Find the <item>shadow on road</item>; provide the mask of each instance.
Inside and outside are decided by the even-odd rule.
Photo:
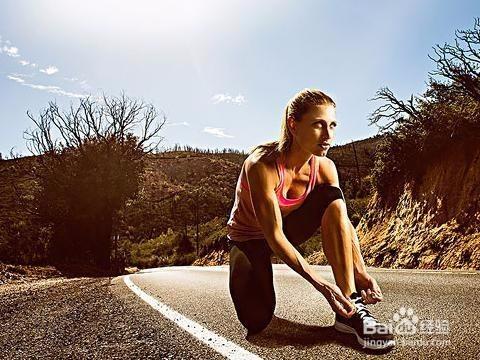
[[[298,349],[306,348],[320,345],[334,343],[360,351],[367,354],[380,354],[389,352],[393,349],[381,350],[371,350],[362,348],[358,343],[354,335],[342,334],[335,330],[333,326],[322,327],[322,326],[309,325],[288,320],[274,315],[268,327],[261,332],[257,334],[247,336],[246,340],[257,346],[272,348],[287,346],[293,346]]]

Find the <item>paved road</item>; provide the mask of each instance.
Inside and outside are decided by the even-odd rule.
[[[228,266],[210,267],[178,267],[151,269],[130,276],[131,281],[145,293],[150,295],[159,302],[250,353],[266,359],[276,359],[363,358],[367,355],[388,358],[436,358],[474,359],[480,356],[480,331],[478,310],[480,306],[480,285],[478,272],[398,270],[370,269],[370,273],[378,280],[386,299],[370,308],[380,320],[397,325],[402,321],[414,326],[398,328],[397,347],[385,354],[377,354],[362,350],[353,339],[339,334],[333,329],[334,315],[325,299],[311,285],[285,265],[274,265],[274,281],[277,297],[275,316],[268,328],[262,333],[245,339],[246,332],[237,320],[228,290]],[[317,270],[326,278],[333,282],[333,275],[329,267],[319,266]],[[151,307],[151,316],[163,318],[156,310]],[[170,321],[184,335],[189,333]],[[209,346],[196,340],[202,349]],[[413,309],[403,314],[402,309]],[[393,320],[396,312],[398,321]],[[175,342],[174,338],[164,340]]]
[[[398,347],[387,353],[379,355],[364,352],[353,339],[338,334],[332,327],[334,316],[323,297],[309,284],[285,265],[274,265],[274,279],[277,296],[276,316],[264,333],[245,339],[246,332],[236,318],[228,290],[228,267],[177,267],[153,269],[129,276],[130,288],[125,281],[126,277],[103,278],[54,279],[17,285],[13,284],[0,286],[0,359],[222,359],[221,351],[228,349],[235,359],[251,357],[270,359],[336,359],[374,357],[383,358],[477,359],[480,352],[479,301],[480,288],[479,273],[387,270],[371,269],[381,286],[386,297],[385,301],[372,307],[373,312],[381,321],[387,321],[403,307],[414,309],[414,314],[408,319],[415,320],[417,329],[427,320],[448,322],[448,334],[420,334],[397,336]],[[316,267],[327,279],[334,281],[329,267]],[[140,298],[138,294],[151,301],[155,308]]]

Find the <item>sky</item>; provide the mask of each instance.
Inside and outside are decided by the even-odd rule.
[[[26,116],[27,110],[37,116],[52,100],[66,109],[88,95],[119,96],[123,91],[128,96],[153,104],[168,119],[161,131],[164,149],[177,144],[209,149],[232,148],[245,151],[257,144],[279,138],[282,113],[289,99],[303,88],[317,88],[329,94],[336,101],[338,126],[334,144],[342,144],[376,135],[378,128],[369,124],[368,117],[381,103],[370,100],[381,87],[388,87],[401,99],[425,91],[428,73],[436,67],[428,57],[434,45],[453,41],[455,30],[473,28],[474,16],[480,16],[479,1],[427,0],[384,1],[234,0],[151,1],[141,0],[61,0],[1,0],[0,5],[0,153],[29,155],[23,131],[33,128],[33,121]]]

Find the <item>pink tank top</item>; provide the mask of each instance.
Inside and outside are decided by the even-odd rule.
[[[228,238],[234,241],[247,241],[247,240],[264,238],[263,232],[256,218],[251,200],[250,191],[244,168],[246,163],[244,163],[237,181],[234,204],[231,211],[229,219],[227,223],[228,234]],[[316,184],[317,165],[316,156],[312,155],[309,161],[310,165],[310,175],[309,182],[303,195],[294,199],[287,198],[285,193],[284,187],[285,171],[284,164],[277,157],[276,166],[280,181],[275,191],[282,216],[282,218],[300,206]]]

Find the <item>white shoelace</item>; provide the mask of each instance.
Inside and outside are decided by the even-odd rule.
[[[370,312],[366,306],[362,301],[360,297],[359,299],[355,299],[355,304],[357,311],[357,312],[362,320],[366,320],[370,322],[378,322],[375,318]]]

